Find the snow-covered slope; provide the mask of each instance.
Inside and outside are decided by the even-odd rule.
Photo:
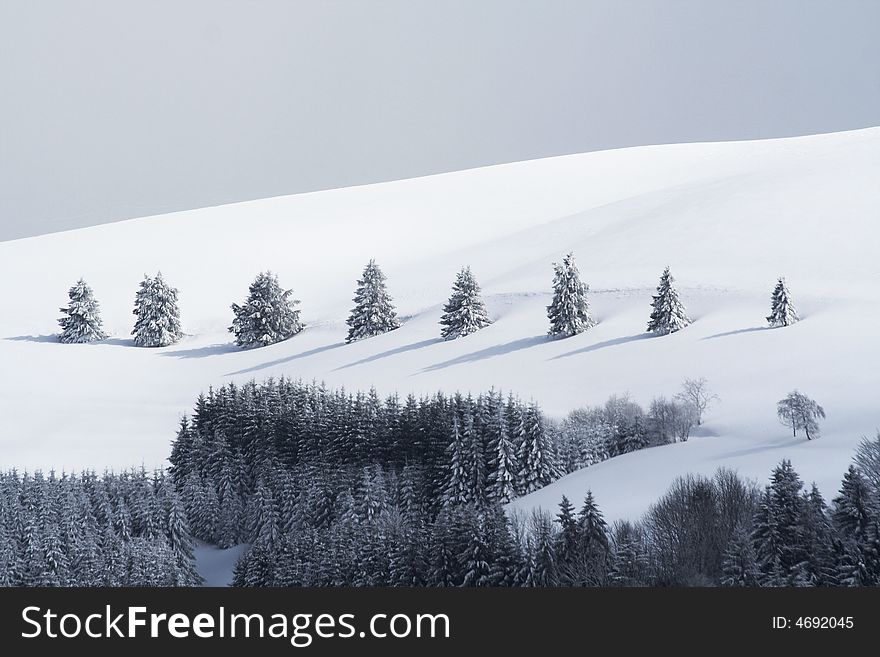
[[[377,387],[381,393],[503,388],[537,400],[555,416],[626,390],[644,404],[655,394],[673,394],[684,377],[705,376],[723,401],[709,414],[702,435],[686,443],[629,455],[574,474],[515,505],[555,505],[563,492],[576,500],[589,486],[611,518],[639,512],[682,471],[710,471],[725,463],[759,479],[782,457],[791,457],[804,476],[833,491],[859,437],[880,426],[880,260],[880,129],[782,140],[646,147],[538,160],[391,183],[265,200],[147,218],[0,244],[0,442],[0,467],[72,468],[163,464],[178,419],[206,386],[278,375],[316,379],[351,388]],[[255,273],[272,268],[301,301],[308,329],[288,342],[242,352],[229,343],[230,303],[242,300]],[[185,340],[162,350],[135,348],[129,340],[132,300],[141,276],[159,271],[179,289]],[[592,304],[600,325],[575,339],[551,341],[545,338],[552,261],[571,249],[592,292]],[[405,323],[398,331],[350,346],[342,343],[356,277],[371,256],[383,267]],[[474,335],[450,343],[439,342],[437,320],[457,269],[469,263],[484,289],[494,325]],[[111,339],[93,345],[61,345],[51,337],[68,287],[81,275],[95,288]],[[652,289],[666,264],[670,264],[695,323],[676,335],[652,339],[643,334]],[[817,399],[829,413],[821,441],[793,441],[775,418],[775,401],[796,386]],[[763,330],[770,290],[784,273],[804,320],[788,329]]]

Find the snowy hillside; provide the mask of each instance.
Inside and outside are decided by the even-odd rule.
[[[417,179],[203,209],[0,243],[0,278],[4,308],[0,316],[0,467],[94,468],[162,465],[179,418],[208,385],[283,375],[356,389],[375,386],[382,394],[502,388],[536,400],[553,416],[627,390],[644,405],[657,394],[673,395],[684,377],[706,377],[721,398],[696,438],[684,443],[626,455],[576,473],[514,504],[554,507],[563,493],[576,500],[590,487],[610,518],[640,513],[679,474],[727,465],[761,480],[783,456],[830,493],[835,489],[859,437],[880,427],[880,261],[880,127],[861,131],[783,140],[646,147],[538,160]],[[230,342],[231,302],[242,302],[256,273],[271,268],[301,302],[305,331],[284,343],[242,352]],[[185,339],[175,346],[157,349],[136,348],[130,340],[132,300],[142,275],[159,271],[178,289]],[[545,337],[552,262],[573,249],[599,324],[581,336],[552,342]],[[381,264],[404,323],[398,331],[350,345],[343,343],[354,283],[370,257]],[[438,320],[455,273],[468,263],[483,287],[494,325],[454,342],[440,342]],[[53,337],[68,288],[82,275],[100,302],[109,339],[92,345],[60,345]],[[669,337],[644,335],[652,289],[665,265],[670,265],[695,324]],[[820,441],[793,440],[775,417],[775,402],[796,386],[818,400],[829,414]],[[804,321],[786,329],[765,330],[769,296],[778,275],[786,275]]]

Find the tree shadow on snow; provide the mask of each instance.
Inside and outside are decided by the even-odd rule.
[[[92,344],[101,344],[115,346],[134,347],[136,346],[132,338],[107,338],[103,340],[97,341]]]
[[[19,341],[41,343],[59,343],[60,345],[59,339],[57,334],[51,334],[49,335],[25,335],[6,337],[5,340],[14,341]]]
[[[345,346],[344,342],[339,343],[334,343],[314,348],[306,351],[269,361],[237,371],[227,373],[223,376],[233,376],[251,373],[280,365],[293,361]]]
[[[457,365],[475,362],[525,349],[550,342],[550,338],[545,335],[540,335],[527,338],[520,339],[490,347],[423,368],[422,372],[429,372],[443,369]]]
[[[183,359],[201,358],[228,353],[241,350],[234,343],[216,343],[208,346],[188,349],[179,349],[163,352],[161,356]]]
[[[433,338],[402,346],[379,353],[339,367],[333,371],[337,371],[373,362],[380,359],[426,347],[436,343],[443,342],[442,338]]]
[[[65,344],[60,342],[58,333],[48,335],[27,335],[8,337],[4,339],[14,341],[22,341],[40,343],[46,343]],[[72,344],[95,345],[125,346],[130,347],[135,346],[133,339],[117,338],[111,338],[85,343],[72,343]]]
[[[760,445],[731,451],[716,455],[715,458],[719,460],[724,460],[778,450],[789,449],[798,442],[797,439],[790,439],[780,442]],[[807,442],[804,438],[803,443]]]
[[[771,328],[766,326],[762,326],[760,327],[755,327],[739,329],[720,333],[704,337],[702,340],[708,340],[754,332],[758,332],[768,330]]]
[[[560,359],[591,352],[610,347],[637,341],[660,337],[655,334],[646,332],[638,334],[611,339],[586,346],[582,348],[561,354],[555,356],[552,360]]]

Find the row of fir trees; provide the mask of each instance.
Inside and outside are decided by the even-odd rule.
[[[265,346],[288,339],[303,330],[298,301],[292,297],[292,291],[282,288],[276,275],[264,271],[251,283],[246,301],[242,304],[231,304],[234,317],[230,330],[241,348]],[[182,336],[177,290],[167,284],[160,273],[153,277],[145,276],[136,295],[134,307],[135,324],[132,332],[136,346],[159,347],[176,343]],[[353,308],[347,320],[348,330],[346,341],[351,342],[389,332],[400,326],[393,300],[388,292],[385,276],[375,261],[370,260],[357,283]],[[588,287],[582,280],[570,252],[558,263],[554,263],[553,298],[547,309],[550,336],[567,337],[582,333],[595,324],[589,310]],[[457,275],[440,321],[442,337],[447,340],[467,336],[491,324],[480,288],[470,268],[465,266]],[[98,304],[91,289],[82,279],[69,290],[69,305],[62,309],[60,342],[81,343],[101,340],[107,337],[103,330]],[[653,299],[647,331],[659,334],[673,333],[691,324],[668,267],[664,271]],[[788,326],[799,320],[785,280],[780,278],[772,294],[770,315],[766,318],[771,326]]]

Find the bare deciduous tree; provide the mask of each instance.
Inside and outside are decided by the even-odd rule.
[[[696,421],[696,413],[692,403],[679,400],[671,401],[661,396],[652,400],[648,416],[655,441],[659,444],[663,444],[676,441],[683,442],[687,441]]]
[[[708,381],[704,378],[697,379],[687,379],[683,382],[681,391],[676,395],[676,399],[681,402],[692,405],[695,413],[696,424],[699,426],[702,422],[703,415],[714,402],[720,401],[719,397],[711,392],[708,386]]]
[[[696,411],[692,404],[686,403],[677,403],[673,409],[672,418],[672,424],[675,435],[679,442],[686,442],[689,438],[692,430],[696,422]]]
[[[794,438],[796,438],[798,429],[802,429],[805,433],[808,440],[819,437],[819,429],[818,420],[826,418],[824,410],[816,401],[811,399],[795,390],[777,403],[777,414],[781,422],[792,429]]]

